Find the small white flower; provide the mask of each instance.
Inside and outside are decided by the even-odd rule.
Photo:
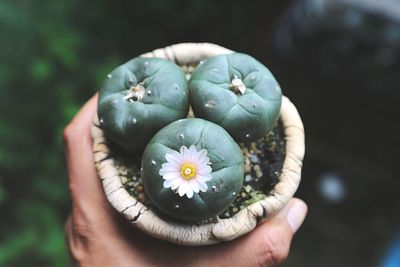
[[[203,149],[198,152],[193,144],[189,149],[185,146],[182,146],[179,153],[174,151],[165,155],[167,162],[163,164],[159,172],[159,173],[163,178],[165,180],[163,184],[164,188],[170,188],[181,197],[186,195],[189,199],[193,197],[194,193],[199,193],[199,191],[205,192],[208,188],[206,182],[212,179],[211,172],[212,170],[210,166],[211,162],[207,156],[207,150]]]

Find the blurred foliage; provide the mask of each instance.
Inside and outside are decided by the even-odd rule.
[[[40,4],[36,1],[1,1],[0,6],[0,35],[2,40],[0,44],[0,90],[2,102],[0,109],[0,209],[1,217],[0,240],[0,266],[67,266],[67,256],[64,243],[63,225],[68,209],[65,168],[62,158],[61,132],[64,126],[78,109],[82,98],[86,98],[93,92],[87,84],[94,79],[92,73],[99,71],[97,67],[76,75],[84,59],[79,57],[84,41],[79,30],[69,23],[72,19],[73,11],[79,8],[77,1],[70,1],[69,4],[44,1]]]
[[[240,1],[223,0],[218,2],[209,0],[201,1],[176,0],[170,1],[152,0],[144,1],[66,0],[62,1],[42,0],[0,0],[0,7],[0,179],[0,266],[67,266],[67,256],[63,232],[63,225],[69,210],[66,174],[61,137],[63,129],[86,100],[96,91],[106,73],[118,65],[139,54],[174,43],[186,41],[209,41],[228,46],[234,49],[238,46],[256,48],[263,46],[263,42],[249,42],[252,36],[258,36],[256,25],[273,20],[277,15],[264,16],[265,12],[260,7],[263,1],[256,1],[247,6]]]

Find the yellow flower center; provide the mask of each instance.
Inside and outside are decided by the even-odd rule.
[[[189,180],[195,177],[196,173],[196,167],[192,164],[187,163],[183,165],[182,166],[180,172],[183,179],[188,180]]]

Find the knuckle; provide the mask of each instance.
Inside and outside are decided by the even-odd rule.
[[[65,233],[68,247],[68,251],[71,258],[74,262],[79,262],[84,259],[88,252],[89,244],[91,237],[90,231],[85,223],[78,219],[78,220],[73,216],[70,215],[65,225]]]
[[[70,124],[66,126],[63,132],[63,139],[64,145],[66,145],[67,146],[74,137],[76,130],[75,132],[75,127],[73,123],[70,123]]]
[[[79,240],[81,243],[85,244],[89,242],[92,238],[94,234],[92,230],[92,228],[90,224],[86,218],[82,218],[83,213],[82,215],[74,216],[73,217],[71,225],[73,234],[74,232],[75,239]],[[76,212],[75,210],[75,214],[78,213],[82,213],[80,212]]]
[[[85,224],[75,223],[73,226],[74,231],[79,238],[81,240],[85,242],[86,243],[91,238],[92,234],[91,228],[86,225],[88,224]]]
[[[274,266],[286,260],[288,256],[289,250],[289,245],[282,236],[282,233],[275,232],[265,236],[264,241],[263,239],[262,249],[258,257],[258,266]]]
[[[79,183],[74,180],[69,179],[68,183],[68,187],[69,191],[70,192],[72,197],[75,197],[79,192],[80,187]]]
[[[271,257],[273,264],[277,265],[278,264],[283,262],[287,259],[288,255],[288,249],[280,248],[280,249],[272,251],[271,253]]]

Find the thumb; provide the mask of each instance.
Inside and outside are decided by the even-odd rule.
[[[256,254],[255,261],[256,266],[272,266],[282,262],[287,258],[290,248],[291,242],[293,235],[298,229],[304,221],[307,211],[307,206],[301,199],[293,198],[285,208],[273,217],[260,225],[252,234],[253,236],[253,248]]]
[[[229,259],[231,262],[235,262],[235,266],[273,266],[285,260],[288,255],[293,234],[296,232],[301,225],[307,213],[307,205],[301,200],[294,197],[284,209],[268,220],[256,227],[252,232],[237,240],[230,242],[224,247],[222,255],[227,257],[223,257],[219,254],[220,259],[222,258],[225,260]]]

